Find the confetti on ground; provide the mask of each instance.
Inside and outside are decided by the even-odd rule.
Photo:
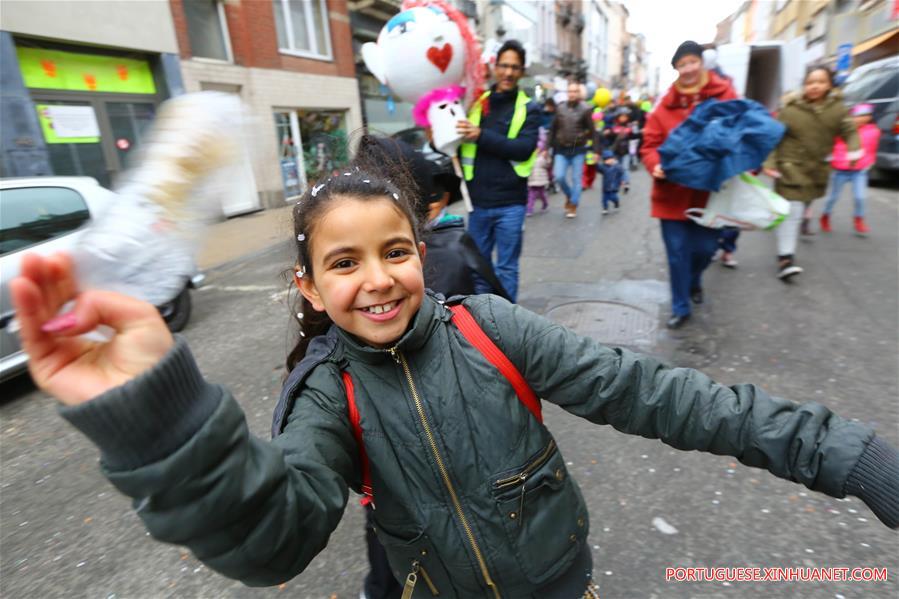
[[[652,525],[658,530],[664,534],[668,535],[677,534],[678,532],[677,528],[666,522],[663,518],[659,517],[654,517],[652,521]]]

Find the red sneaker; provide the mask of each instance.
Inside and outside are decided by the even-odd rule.
[[[823,232],[827,233],[831,233],[832,231],[830,224],[830,218],[829,214],[821,214],[820,221],[820,227]]]
[[[861,235],[865,235],[869,233],[869,229],[865,222],[864,217],[854,217],[854,227],[856,232]]]

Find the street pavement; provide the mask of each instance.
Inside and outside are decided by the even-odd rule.
[[[706,302],[696,308],[691,324],[675,333],[663,329],[670,309],[665,259],[658,224],[648,217],[649,178],[640,170],[618,213],[601,216],[597,190],[586,192],[577,220],[563,219],[560,194],[553,197],[550,211],[527,219],[519,303],[600,340],[655,354],[674,365],[698,368],[722,383],[754,382],[770,393],[802,402],[823,402],[843,416],[871,424],[890,442],[899,446],[899,381],[897,377],[899,298],[896,187],[871,189],[869,205],[872,234],[864,240],[851,233],[851,200],[846,196],[836,210],[833,233],[802,242],[796,256],[806,271],[797,283],[787,285],[775,279],[774,235],[762,232],[743,233],[739,241],[739,267],[733,271],[713,263],[705,278]],[[899,536],[882,525],[858,499],[832,499],[724,457],[676,450],[660,443],[598,427],[545,403],[545,418],[583,491],[591,516],[590,543],[602,597],[896,597],[899,592]],[[328,546],[303,574],[279,587],[253,590],[210,571],[185,550],[151,541],[128,503],[99,474],[96,449],[56,415],[54,402],[22,378],[0,386],[0,460],[0,594],[4,597],[263,597],[356,598],[366,569],[361,509],[354,497]],[[259,245],[257,228],[242,223],[265,223],[272,216],[256,214],[217,225],[224,250],[208,249],[208,285],[194,294],[194,314],[185,334],[207,379],[228,386],[245,409],[251,430],[265,438],[284,372],[282,362],[293,341],[282,271],[291,265],[289,224],[278,221],[285,241]],[[665,568],[678,566],[887,567],[889,582],[666,583]],[[213,266],[231,255],[244,257]]]

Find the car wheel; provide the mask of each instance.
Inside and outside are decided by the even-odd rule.
[[[157,307],[168,327],[171,332],[179,332],[185,328],[189,319],[192,305],[189,287],[185,286],[178,296],[170,302]]]

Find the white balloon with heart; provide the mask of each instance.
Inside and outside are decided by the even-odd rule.
[[[437,5],[409,7],[390,19],[380,31],[377,42],[364,43],[361,50],[366,66],[378,80],[389,88],[397,97],[414,104],[424,95],[432,90],[461,84],[465,76],[466,46],[458,25]]]

